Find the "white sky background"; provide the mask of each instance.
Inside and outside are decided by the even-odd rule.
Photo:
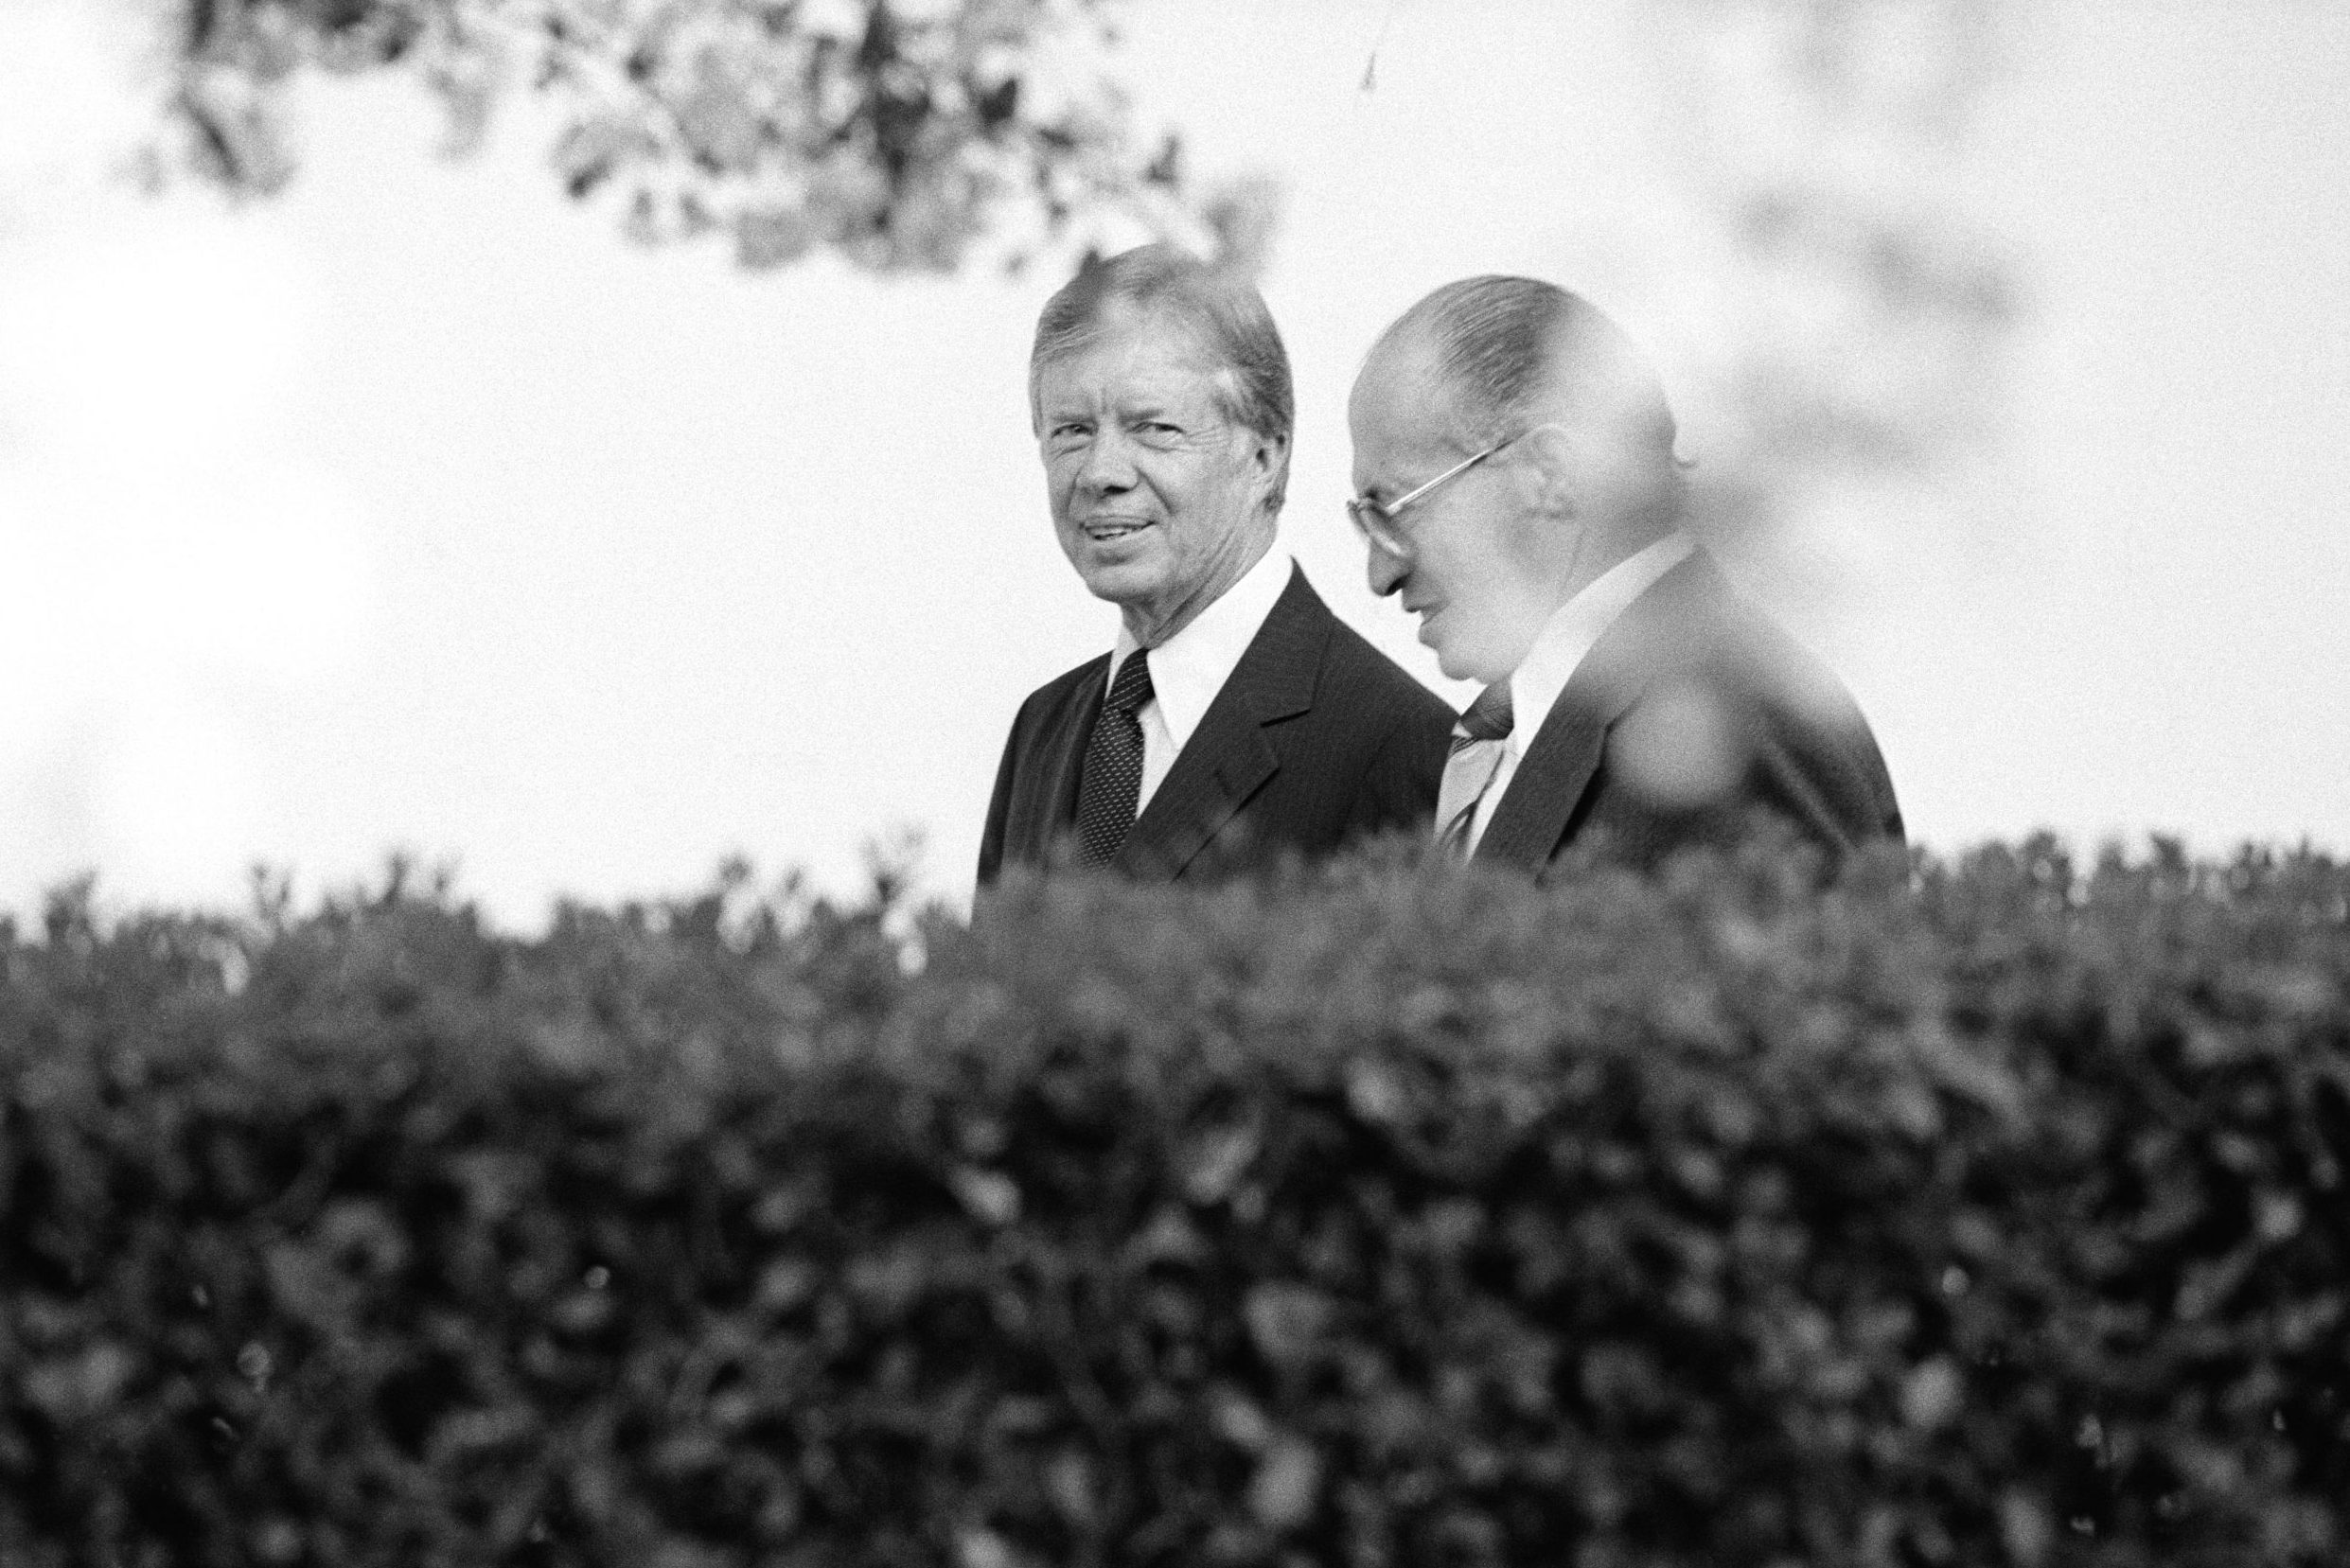
[[[395,846],[458,864],[461,886],[506,922],[535,924],[557,892],[600,899],[691,890],[728,852],[853,888],[863,842],[901,823],[927,832],[926,887],[962,897],[1004,730],[1026,691],[1108,643],[1113,612],[1086,597],[1052,543],[1023,401],[1028,333],[1056,278],[873,281],[826,263],[760,276],[733,272],[721,246],[635,250],[608,208],[567,205],[524,115],[470,163],[437,162],[434,115],[406,80],[311,96],[302,177],[285,199],[235,213],[200,195],[154,203],[104,183],[105,159],[140,128],[126,42],[97,0],[0,0],[0,909],[92,866],[109,904],[235,903],[257,860],[315,890],[372,873]],[[2021,1],[1963,186],[2026,264],[2003,442],[1939,503],[1844,516],[1752,586],[1840,669],[1877,728],[1916,839],[1945,851],[2048,825],[2079,840],[2172,831],[2213,852],[2244,837],[2350,845],[2350,10],[2316,0]],[[1426,288],[1475,271],[1534,272],[1587,292],[1655,347],[1675,390],[1695,381],[1717,303],[1669,192],[1678,134],[1636,5],[1238,2],[1134,7],[1117,64],[1148,115],[1184,128],[1197,175],[1268,171],[1287,192],[1265,289],[1296,364],[1301,415],[1285,537],[1337,610],[1435,683],[1400,608],[1369,598],[1346,522],[1345,387],[1375,331]],[[1687,399],[1682,448],[1705,462],[1706,412]],[[1384,26],[1375,92],[1358,85]]]

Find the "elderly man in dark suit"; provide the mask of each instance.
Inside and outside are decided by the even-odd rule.
[[[1046,305],[1031,359],[1031,400],[1058,542],[1087,590],[1121,609],[1114,648],[1034,692],[1015,718],[988,809],[978,874],[985,887],[1008,865],[1106,867],[1141,880],[1201,879],[1258,867],[1286,855],[1318,856],[1380,831],[1422,828],[1431,819],[1453,717],[1450,709],[1333,615],[1276,541],[1290,458],[1293,397],[1287,357],[1263,300],[1248,284],[1164,247],[1151,245],[1086,268]]]
[[[1675,427],[1657,378],[1626,336],[1586,301],[1540,280],[1486,275],[1440,288],[1393,323],[1371,351],[1349,401],[1356,496],[1348,510],[1366,538],[1372,591],[1399,595],[1447,674],[1489,683],[1457,727],[1436,817],[1436,833],[1459,854],[1540,873],[1569,853],[1650,867],[1687,845],[1726,843],[1768,820],[1821,846],[1831,855],[1902,833],[1889,774],[1860,710],[1831,674],[1731,589],[1713,560],[1685,531],[1684,477],[1673,454]]]

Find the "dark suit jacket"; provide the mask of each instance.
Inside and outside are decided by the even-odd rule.
[[[1140,880],[1197,880],[1258,868],[1289,854],[1322,857],[1357,838],[1398,828],[1424,831],[1433,815],[1455,714],[1443,702],[1334,616],[1294,565],[1286,588],[1140,816],[1113,868]],[[1107,654],[1061,676],[1028,697],[1016,716],[989,805],[979,864],[980,885],[993,883],[1006,864],[1057,865],[1072,830],[1084,753],[1104,696]]]
[[[1827,850],[1831,859],[1866,841],[1902,838],[1902,826],[1889,774],[1859,707],[1826,667],[1735,593],[1710,556],[1701,550],[1671,569],[1626,609],[1580,664],[1527,749],[1474,854],[1476,859],[1518,866],[1541,875],[1562,855],[1612,860],[1649,869],[1675,850],[1697,844],[1725,845],[1773,819]]]

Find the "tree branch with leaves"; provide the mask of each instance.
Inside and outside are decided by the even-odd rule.
[[[1104,59],[1116,36],[1098,0],[170,0],[168,78],[162,125],[142,161],[151,183],[191,177],[242,198],[277,192],[296,172],[293,89],[305,77],[413,74],[446,110],[451,152],[477,146],[501,101],[524,95],[551,105],[559,119],[550,158],[573,198],[619,201],[627,232],[645,241],[723,235],[744,266],[771,269],[826,251],[873,272],[947,271],[985,258],[1014,267],[1047,249],[1164,237],[1251,265],[1263,243],[1265,192],[1251,187],[1193,199],[1177,137],[1142,135]]]

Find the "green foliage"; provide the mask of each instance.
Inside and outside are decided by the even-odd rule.
[[[1081,881],[1012,883],[969,925],[754,892],[738,873],[690,903],[565,912],[535,941],[494,933],[441,889],[393,884],[307,915],[95,921],[78,894],[0,944],[0,1559],[11,1564],[871,1563],[2320,1564],[2350,1553],[2350,870],[2309,853],[2199,865],[2169,849],[2081,871],[2042,840],[1947,864],[1867,864],[1826,894],[1770,854],[1683,866],[1654,884],[1598,875],[1548,892],[1388,855],[1265,885],[1181,893]]]
[[[1101,33],[1087,0],[168,0],[171,82],[150,174],[186,170],[234,193],[269,194],[294,170],[288,89],[309,74],[413,73],[447,108],[452,149],[477,140],[498,99],[524,90],[549,102],[563,118],[552,162],[573,197],[626,191],[627,229],[641,239],[723,233],[745,266],[773,268],[825,249],[870,270],[951,270],[983,239],[1013,262],[1108,214],[1208,249],[1263,244],[1229,200],[1185,205],[1177,144],[1137,141],[1123,101],[1084,46]]]

